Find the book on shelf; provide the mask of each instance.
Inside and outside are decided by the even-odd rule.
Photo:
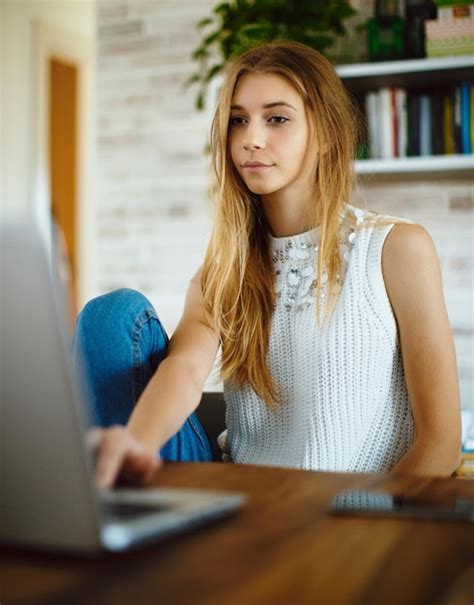
[[[471,153],[473,153],[474,147],[474,85],[471,84],[470,89],[470,113],[469,111],[470,119],[470,128],[471,148]]]
[[[407,153],[407,109],[406,105],[407,101],[407,97],[406,90],[398,87],[395,91],[397,119],[397,132],[396,136],[398,144],[397,146],[398,156],[396,157],[406,157]]]
[[[392,130],[391,143],[391,153],[395,157],[399,157],[399,139],[398,135],[399,119],[399,112],[397,107],[396,94],[396,89],[389,89],[390,99],[391,125]]]
[[[380,137],[379,143],[380,157],[384,159],[389,159],[394,157],[394,133],[393,122],[394,118],[392,110],[391,92],[389,88],[382,88],[379,92],[377,105],[379,119]]]
[[[363,104],[365,108],[369,157],[384,159],[423,156],[461,154],[472,154],[474,147],[474,84],[466,81],[459,84],[442,89],[418,91],[412,91],[401,88],[384,88],[366,93]]]
[[[440,20],[440,19],[425,21],[426,53],[429,58],[450,56],[469,55],[474,53],[474,17],[469,16],[467,17],[457,18]]]
[[[455,153],[454,131],[453,108],[453,104],[449,96],[444,96],[443,101],[443,141],[444,153],[450,155]]]
[[[432,151],[433,155],[443,155],[445,152],[443,141],[443,95],[436,91],[431,95],[431,108],[432,112],[431,131]]]
[[[467,18],[469,17],[474,18],[474,3],[472,4],[456,4],[444,6],[438,6],[437,11],[437,21],[450,21],[461,18]]]
[[[432,131],[431,126],[432,122],[431,101],[430,96],[426,94],[419,95],[420,113],[419,111],[420,121],[419,127],[420,131],[420,155],[425,156],[433,155],[432,150],[432,136],[431,138]]]
[[[463,153],[468,154],[472,152],[471,129],[471,118],[470,114],[471,98],[471,85],[467,82],[463,82],[460,87],[460,112],[461,132],[461,136]]]
[[[420,122],[420,107],[419,98],[415,95],[411,93],[408,93],[407,110],[407,156],[420,156],[420,130],[419,126]]]
[[[453,122],[454,126],[454,145],[456,153],[462,153],[461,121],[460,87],[456,85],[453,89],[453,106],[454,118]]]
[[[378,140],[377,133],[378,129],[377,120],[377,92],[370,92],[365,95],[365,113],[367,121],[367,129],[369,153],[369,157],[380,157],[380,151],[378,145]]]

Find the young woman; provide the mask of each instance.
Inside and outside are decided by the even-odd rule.
[[[421,225],[359,209],[350,204],[357,133],[356,112],[331,64],[316,51],[297,43],[266,44],[248,51],[229,65],[212,125],[212,152],[217,185],[216,217],[203,265],[189,285],[183,316],[169,343],[153,308],[141,294],[125,289],[92,300],[79,316],[75,344],[83,359],[100,428],[90,431],[90,440],[97,453],[97,482],[108,487],[119,479],[146,480],[162,460],[212,460],[210,444],[194,413],[219,349],[227,412],[227,449],[232,462],[290,466],[315,470],[411,473],[421,475],[451,475],[460,460],[460,408],[455,351],[443,295],[439,264],[432,238]]]

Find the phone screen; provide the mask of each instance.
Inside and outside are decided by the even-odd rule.
[[[474,522],[474,498],[453,495],[427,494],[411,495],[363,490],[345,490],[337,494],[330,504],[330,512],[349,515],[354,514],[407,517],[436,520],[463,521]]]

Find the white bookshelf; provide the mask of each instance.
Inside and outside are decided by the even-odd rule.
[[[459,56],[430,59],[419,59],[338,65],[336,71],[348,89],[357,96],[384,87],[402,87],[414,90],[445,85],[466,80],[474,81],[474,56]],[[355,172],[360,175],[377,175],[430,174],[434,177],[443,176],[474,176],[474,155],[455,155],[439,156],[360,160],[355,162]]]
[[[474,177],[474,155],[449,155],[447,156],[427,156],[403,158],[385,159],[378,159],[360,160],[355,162],[355,171],[359,176],[368,175],[427,174],[431,173],[435,176],[446,176],[458,174],[461,176],[470,176]]]
[[[459,56],[457,57],[449,57],[430,59],[417,59],[393,61],[385,61],[370,63],[363,63],[343,65],[336,66],[336,70],[341,79],[345,80],[366,79],[369,81],[375,77],[385,77],[390,78],[394,75],[411,74],[422,74],[431,75],[435,72],[449,72],[450,76],[455,71],[469,71],[474,69],[474,56]]]

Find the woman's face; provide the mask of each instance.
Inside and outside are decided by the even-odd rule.
[[[298,92],[285,78],[275,74],[245,74],[238,79],[232,98],[228,140],[232,160],[238,172],[250,191],[263,196],[286,192],[296,191],[301,194],[301,185],[313,188],[315,175],[315,156],[307,153],[310,130],[303,101]]]

